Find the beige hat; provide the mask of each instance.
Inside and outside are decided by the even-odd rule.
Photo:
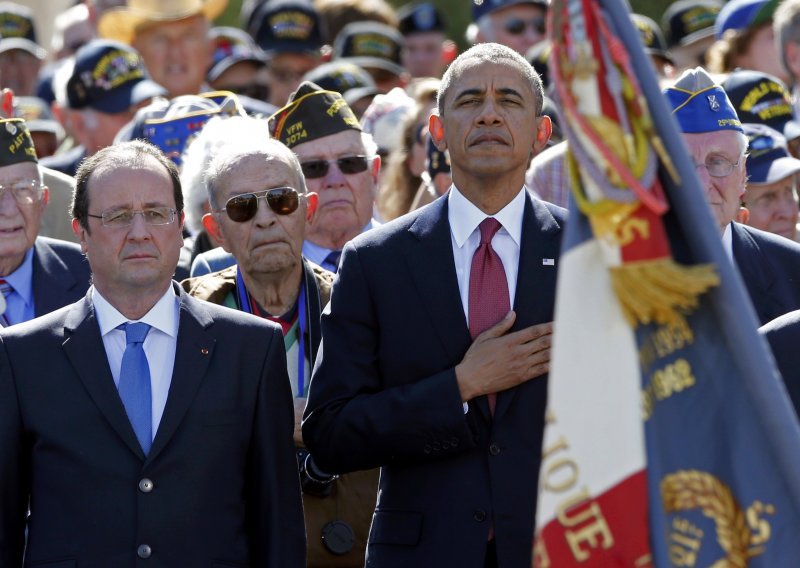
[[[126,6],[115,8],[105,12],[101,17],[98,23],[98,33],[100,37],[117,40],[128,44],[132,43],[137,31],[159,22],[166,22],[179,20],[200,14],[210,21],[218,17],[224,10],[228,4],[228,0],[128,0]]]

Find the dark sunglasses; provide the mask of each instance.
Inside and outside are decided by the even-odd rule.
[[[541,35],[544,35],[546,31],[546,20],[542,17],[535,17],[527,21],[520,18],[511,18],[505,21],[504,28],[506,32],[512,35],[521,35],[525,30],[529,23],[532,29]]]
[[[299,203],[299,193],[291,187],[279,187],[257,192],[240,194],[229,199],[226,203],[225,207],[217,212],[225,211],[230,219],[235,222],[245,222],[254,218],[258,209],[258,200],[264,198],[272,211],[278,215],[288,215],[297,210]]]
[[[362,155],[339,158],[335,160],[314,160],[301,163],[301,168],[306,179],[317,179],[326,176],[329,170],[330,164],[335,162],[342,173],[347,175],[365,172],[369,165],[369,161],[367,157]]]

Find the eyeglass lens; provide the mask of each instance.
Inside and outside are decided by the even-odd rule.
[[[368,161],[366,156],[349,156],[330,161],[322,160],[314,160],[301,163],[301,167],[305,177],[308,179],[316,179],[321,178],[327,175],[331,163],[336,162],[338,167],[342,173],[347,175],[352,174],[361,173],[367,170],[368,166]]]
[[[536,32],[543,35],[546,31],[546,26],[545,19],[541,17],[536,17],[527,21],[520,18],[511,18],[505,22],[504,29],[509,33],[513,35],[519,35],[524,33],[526,26],[530,24],[531,28]]]
[[[272,211],[278,215],[287,215],[293,213],[299,206],[299,194],[295,189],[288,187],[281,187],[253,193],[247,193],[235,196],[227,201],[225,209],[230,219],[235,222],[246,222],[255,217],[258,209],[258,200],[263,197]]]

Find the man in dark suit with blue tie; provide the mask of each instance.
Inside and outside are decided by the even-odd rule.
[[[183,203],[177,169],[158,149],[140,141],[102,149],[83,163],[77,174],[72,224],[92,268],[93,285],[83,299],[39,319],[0,332],[0,566],[118,567],[233,566],[303,567],[305,560],[305,540],[297,467],[292,439],[293,413],[281,328],[261,319],[189,298],[172,280],[182,244]]]
[[[545,147],[552,127],[542,112],[542,82],[527,62],[514,51],[496,44],[480,44],[461,55],[446,72],[439,92],[438,113],[430,119],[430,133],[440,150],[449,149],[454,183],[447,195],[428,206],[354,239],[346,246],[329,305],[322,317],[323,341],[312,380],[303,426],[304,439],[319,467],[335,473],[381,466],[380,488],[369,537],[367,567],[454,566],[461,568],[530,566],[547,386],[556,274],[565,210],[528,196],[523,179],[530,157]]]
[[[1,119],[0,124],[0,274],[2,295],[0,305],[0,322],[4,326],[16,324],[50,312],[75,301],[84,295],[89,285],[89,266],[76,244],[38,236],[43,215],[49,199],[49,190],[43,183],[36,152],[25,121],[21,119]]]

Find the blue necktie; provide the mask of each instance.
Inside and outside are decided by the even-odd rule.
[[[3,309],[0,313],[0,318],[3,327],[7,327],[11,325],[11,323],[6,313],[8,310],[8,304],[7,299],[9,295],[13,292],[13,287],[4,279],[0,278],[0,292],[3,296]]]
[[[143,343],[150,329],[150,325],[143,323],[127,323],[119,327],[125,328],[127,345],[122,358],[118,390],[125,409],[138,440],[145,454],[148,455],[152,442],[152,429],[151,386],[149,366],[145,352],[143,348]]]
[[[337,272],[338,270],[340,258],[342,254],[342,251],[333,251],[327,255],[323,262],[323,266],[333,272]]]

